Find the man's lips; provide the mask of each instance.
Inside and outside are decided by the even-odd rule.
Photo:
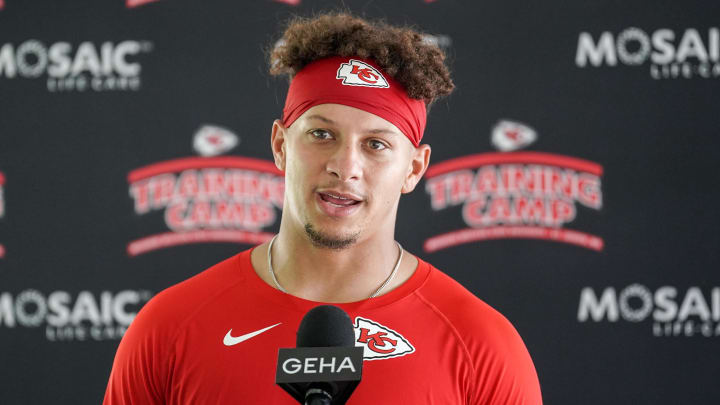
[[[337,192],[335,191],[319,191],[318,193],[321,199],[326,202],[341,207],[345,207],[358,204],[358,203],[362,202],[362,198],[359,197],[353,194]]]
[[[316,191],[316,201],[321,211],[330,216],[338,218],[351,216],[360,210],[364,201],[362,198],[356,195],[347,193],[343,193],[331,190]]]

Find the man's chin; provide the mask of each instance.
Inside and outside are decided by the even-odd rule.
[[[358,233],[338,236],[329,234],[315,229],[311,224],[307,223],[305,227],[306,234],[315,247],[322,248],[340,250],[347,248],[354,244],[357,240]]]

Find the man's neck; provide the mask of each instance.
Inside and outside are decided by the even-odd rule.
[[[333,249],[315,246],[306,235],[285,231],[282,228],[272,247],[272,266],[278,282],[288,293],[298,297],[314,301],[335,303],[359,301],[371,297],[390,275],[397,262],[400,252],[390,232],[386,237],[376,237],[360,240],[343,249]],[[411,276],[417,265],[417,259],[409,254],[405,254],[396,276],[383,290],[381,294],[386,293],[400,285]],[[267,261],[268,242],[253,250],[252,263],[257,273],[267,283],[274,287]]]

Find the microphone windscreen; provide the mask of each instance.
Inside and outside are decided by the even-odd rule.
[[[346,312],[337,306],[327,305],[322,305],[314,308],[307,312],[302,320],[297,333],[297,347],[331,347],[335,346],[348,347],[353,347],[355,344],[355,336],[352,321]]]

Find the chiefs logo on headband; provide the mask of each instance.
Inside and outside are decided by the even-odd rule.
[[[379,71],[370,65],[358,60],[352,59],[347,63],[342,63],[337,72],[337,79],[343,79],[342,85],[358,86],[373,87],[388,88],[389,86],[388,82]]]

